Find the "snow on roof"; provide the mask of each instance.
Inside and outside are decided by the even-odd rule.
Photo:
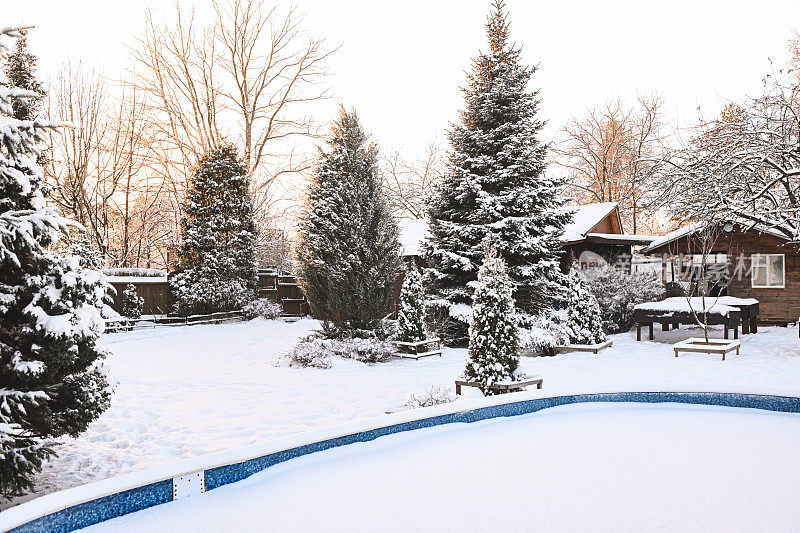
[[[640,244],[648,244],[660,237],[647,235],[635,234],[616,234],[598,233],[590,232],[585,235],[586,238],[595,238],[601,240],[613,241],[617,243]]]
[[[646,254],[657,248],[665,245],[681,238],[687,235],[693,234],[703,229],[707,223],[706,221],[699,221],[684,226],[652,241],[648,246],[641,250]],[[766,233],[787,240],[786,235],[772,228],[767,228],[756,226],[754,227],[750,224],[740,224],[745,229],[754,229],[761,233]]]
[[[607,202],[567,207],[574,211],[573,222],[566,226],[561,241],[565,243],[584,240],[587,234],[592,229],[618,206],[617,202]],[[427,234],[428,224],[427,219],[399,219],[398,224],[400,232],[399,238],[403,257],[421,255],[421,243]],[[645,236],[630,236],[635,240],[639,241]]]
[[[682,237],[696,232],[702,230],[705,226],[707,222],[699,221],[688,225],[668,233],[665,235],[657,238],[648,246],[642,250],[642,253],[647,253],[651,250],[681,238]]]
[[[403,257],[421,255],[421,243],[425,237],[428,229],[428,222],[424,219],[400,219],[398,223],[400,233],[399,238]]]
[[[603,203],[598,203],[575,206],[569,206],[569,208],[574,210],[573,222],[564,227],[564,233],[562,238],[562,242],[570,242],[583,240],[586,234],[592,230],[596,225],[619,206],[617,202],[605,202]]]

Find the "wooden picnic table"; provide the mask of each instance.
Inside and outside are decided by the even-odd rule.
[[[641,327],[648,326],[649,332],[649,341],[654,339],[654,323],[661,323],[663,331],[668,331],[671,327],[676,330],[680,324],[689,325],[697,324],[696,319],[686,299],[682,297],[672,297],[659,302],[652,302],[635,306],[634,314],[637,330],[637,340],[641,341]],[[729,339],[729,330],[733,329],[734,339],[738,339],[738,328],[742,321],[742,313],[746,314],[748,323],[747,332],[757,332],[758,301],[750,299],[742,299],[730,297],[710,297],[706,299],[707,311],[706,320],[709,325],[724,325],[724,339]],[[695,309],[698,315],[702,314],[704,309],[700,298],[693,298],[691,308]]]

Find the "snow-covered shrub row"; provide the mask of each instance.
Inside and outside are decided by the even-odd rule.
[[[649,273],[628,273],[609,265],[588,269],[584,272],[587,287],[595,296],[601,309],[604,329],[608,333],[616,333],[629,331],[634,326],[634,306],[640,303],[663,300],[664,296],[664,286],[655,274]]]
[[[162,270],[145,268],[110,268],[102,270],[106,276],[113,277],[166,277],[168,273]]]
[[[440,387],[434,385],[420,393],[411,394],[406,403],[406,407],[409,409],[414,409],[452,402],[455,398],[449,389]]]
[[[391,343],[374,339],[358,338],[354,338],[346,340],[333,341],[333,349],[336,355],[343,358],[353,359],[365,363],[373,363],[386,361],[396,353],[396,348]]]
[[[395,354],[396,350],[391,343],[375,339],[357,338],[359,337],[343,340],[322,338],[311,336],[301,341],[289,352],[282,357],[291,366],[326,368],[331,367],[330,358],[336,357],[354,360],[365,363],[373,363],[386,361]]]
[[[554,310],[546,311],[532,318],[530,327],[520,330],[520,355],[530,357],[554,355],[553,347],[568,344],[572,333],[567,325],[567,311],[562,309],[558,311]]]
[[[282,311],[282,306],[279,304],[268,298],[261,298],[247,304],[242,310],[244,318],[248,320],[259,318],[270,320],[277,319]]]
[[[296,367],[310,367],[327,369],[333,366],[330,359],[332,352],[327,343],[332,342],[324,339],[314,338],[310,338],[302,341],[295,345],[292,350],[283,356],[281,359],[287,361],[289,366]]]

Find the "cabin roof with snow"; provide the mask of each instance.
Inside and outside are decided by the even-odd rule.
[[[575,206],[570,206],[574,211],[572,224],[566,225],[562,239],[562,245],[570,245],[585,241],[603,244],[636,245],[645,245],[650,243],[655,237],[643,235],[625,235],[619,211],[619,205],[616,201]]]
[[[688,224],[664,235],[656,238],[647,246],[641,252],[645,254],[659,253],[667,251],[664,247],[677,241],[684,237],[687,237],[703,230],[707,223],[703,221]],[[737,229],[745,231],[753,230],[759,233],[765,233],[787,241],[791,240],[786,235],[779,231],[772,228],[755,227],[750,224],[740,224],[736,223]]]
[[[617,201],[574,206],[570,206],[574,213],[573,222],[566,226],[562,239],[562,244],[566,246],[585,241],[603,244],[634,245],[647,245],[656,237],[641,235],[626,235],[623,228]],[[424,219],[399,219],[398,223],[399,229],[399,238],[403,257],[417,256],[421,255],[421,243],[428,232],[428,222]]]
[[[583,240],[589,232],[608,234],[622,234],[623,230],[617,202],[604,202],[570,207],[573,211],[573,221],[564,228],[563,242],[567,244]]]

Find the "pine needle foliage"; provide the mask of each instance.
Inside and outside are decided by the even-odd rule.
[[[399,340],[406,342],[416,342],[426,339],[425,322],[425,297],[421,273],[413,266],[409,266],[402,284],[400,295],[400,308],[398,314]]]
[[[470,302],[472,288],[487,245],[494,246],[506,261],[516,304],[524,321],[563,298],[564,279],[559,269],[563,228],[570,220],[572,214],[563,208],[563,181],[545,174],[546,146],[538,139],[544,123],[539,117],[539,102],[536,92],[528,92],[527,86],[536,68],[521,65],[521,49],[510,44],[508,18],[503,1],[495,1],[486,26],[489,50],[475,58],[463,92],[466,105],[459,124],[454,124],[449,135],[452,151],[446,175],[435,191],[429,205],[430,237],[424,251],[427,263],[426,280],[432,304],[443,307],[445,314],[454,317],[447,334],[451,343],[462,343],[467,330],[465,316],[453,310]]]
[[[42,169],[37,163],[44,150],[45,131],[57,126],[30,117],[31,106],[42,95],[29,88],[16,87],[12,76],[11,87],[0,85],[0,495],[9,498],[33,489],[35,474],[41,470],[43,461],[53,456],[56,439],[65,435],[76,437],[109,406],[111,390],[102,363],[106,354],[95,345],[104,325],[100,312],[107,300],[108,284],[102,273],[82,266],[78,256],[56,254],[53,249],[76,223],[60,216],[45,200]],[[0,26],[0,59],[5,59],[7,38],[21,39],[22,30]]]
[[[307,207],[300,222],[298,254],[299,279],[314,316],[325,323],[326,329],[334,335],[350,335],[360,330],[377,331],[380,319],[387,315],[395,281],[401,267],[397,225],[387,205],[377,164],[378,148],[369,141],[355,112],[342,108],[329,138],[327,150],[321,150],[315,175],[310,187]]]
[[[234,146],[225,146],[209,153],[202,159],[192,178],[185,205],[185,217],[182,222],[182,246],[172,281],[178,315],[203,314],[241,309],[257,297],[257,267],[256,250],[257,228],[254,220],[249,178]]]
[[[570,343],[575,344],[597,344],[606,340],[606,336],[603,330],[603,322],[601,312],[596,298],[593,293],[589,291],[583,276],[578,269],[574,268],[570,271],[568,280],[567,299],[566,303],[567,309],[567,326],[570,332]]]
[[[499,382],[513,380],[517,375],[519,363],[519,334],[517,314],[512,296],[513,284],[508,274],[505,262],[493,248],[487,252],[478,274],[477,286],[474,293],[469,331],[469,343],[468,356],[464,376],[469,380],[477,382],[485,396],[498,393],[489,387]]]

